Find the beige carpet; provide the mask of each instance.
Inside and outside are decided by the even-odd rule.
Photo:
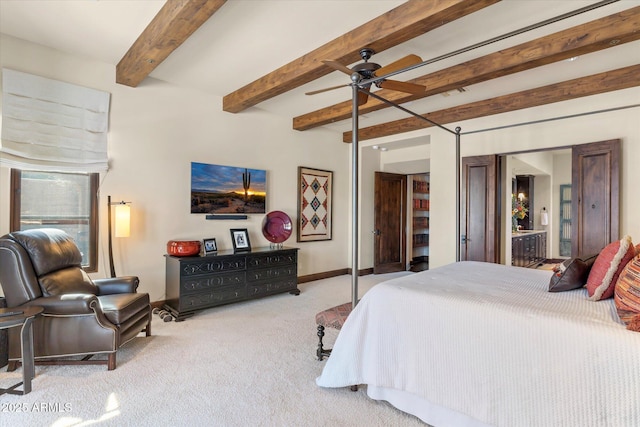
[[[311,426],[425,426],[420,421],[397,410],[388,404],[369,399],[363,389],[353,392],[347,389],[325,389],[315,386],[315,380],[325,364],[315,359],[317,341],[314,313],[351,300],[350,276],[340,277],[302,284],[300,296],[284,294],[208,310],[182,322],[164,322],[154,315],[152,337],[135,339],[118,352],[118,367],[109,373],[104,366],[37,366],[32,392],[26,396],[0,395],[0,426]],[[407,273],[360,277],[360,296],[376,282]],[[0,387],[12,384],[21,378],[21,369],[8,374],[5,367],[0,371]],[[332,344],[338,331],[328,330],[326,343]]]

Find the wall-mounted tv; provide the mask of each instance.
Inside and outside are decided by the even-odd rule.
[[[237,167],[191,162],[191,213],[222,214],[237,214],[266,213],[266,170],[261,170]]]

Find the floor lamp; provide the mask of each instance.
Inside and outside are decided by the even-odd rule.
[[[130,233],[130,202],[123,201],[114,203],[111,202],[111,196],[107,196],[108,200],[108,250],[110,270],[110,277],[116,277],[113,258],[112,239],[112,206],[115,206],[115,237],[129,237]]]

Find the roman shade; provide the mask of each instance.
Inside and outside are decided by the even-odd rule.
[[[22,169],[67,172],[99,172],[108,170],[107,139],[110,93],[96,90],[9,69],[2,68],[2,128],[0,150],[0,163],[12,167]]]

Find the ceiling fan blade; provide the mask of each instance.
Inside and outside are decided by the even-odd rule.
[[[344,85],[340,85],[326,88],[308,92],[305,93],[305,95],[313,95],[324,92],[334,90],[340,88],[350,86],[347,84],[342,84]]]
[[[353,74],[353,71],[339,62],[331,60],[322,60],[323,63],[337,70],[349,75]]]
[[[419,95],[424,94],[426,90],[426,87],[421,85],[406,82],[402,82],[391,80],[383,80],[379,83],[379,87],[387,89],[409,93]]]
[[[422,62],[422,60],[418,55],[410,54],[398,60],[387,65],[382,67],[375,71],[376,76],[383,76],[390,73]]]

